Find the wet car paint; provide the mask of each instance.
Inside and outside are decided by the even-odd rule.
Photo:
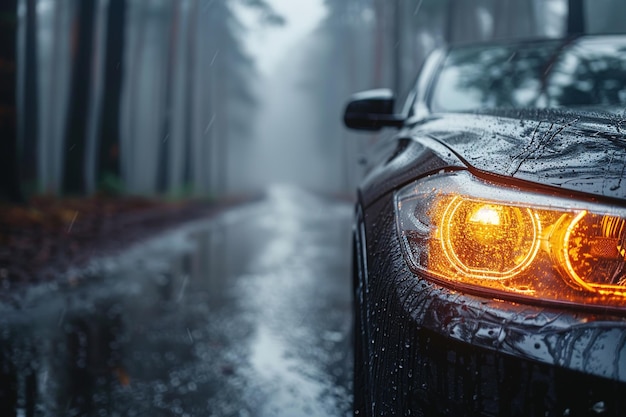
[[[359,188],[355,232],[355,314],[356,322],[355,355],[355,415],[478,416],[547,416],[594,415],[617,416],[626,415],[626,320],[622,314],[599,309],[544,307],[542,303],[507,301],[439,285],[419,274],[411,273],[401,251],[394,219],[394,191],[423,177],[447,171],[467,170],[484,179],[522,189],[604,203],[613,206],[625,207],[626,137],[623,108],[494,110],[431,114],[428,104],[430,85],[444,57],[439,50],[426,63],[418,80],[413,111],[405,125],[378,148],[371,170]]]
[[[506,177],[526,181],[529,188],[536,188],[539,184],[554,188],[553,193],[569,192],[576,195],[586,194],[588,198],[604,197],[622,205],[621,199],[626,197],[626,183],[622,180],[626,169],[626,161],[621,157],[626,151],[626,129],[621,130],[622,118],[614,113],[605,113],[613,122],[603,125],[601,115],[591,116],[589,112],[571,112],[535,109],[531,110],[510,110],[476,114],[451,114],[434,116],[409,127],[403,128],[394,139],[395,146],[387,147],[384,162],[372,167],[371,171],[360,186],[363,204],[366,206],[386,193],[418,178],[442,170],[469,169],[476,173],[498,177],[501,181]]]
[[[351,357],[350,230],[351,204],[322,198],[295,188],[276,187],[261,202],[233,209],[212,220],[192,223],[152,241],[134,247],[122,256],[98,260],[83,271],[72,271],[59,283],[33,288],[0,304],[0,416],[64,415],[113,416],[345,416],[351,408]]]
[[[420,135],[436,139],[450,148],[467,166],[486,173],[514,178],[578,193],[586,193],[593,196],[622,199],[626,197],[626,184],[623,180],[626,166],[623,156],[626,152],[626,131],[621,128],[625,121],[621,114],[609,113],[592,113],[588,111],[562,111],[541,109],[472,114],[449,114],[423,124],[418,131]]]
[[[364,366],[355,384],[355,408],[360,415],[499,416],[625,415],[626,406],[626,321],[623,317],[546,308],[469,295],[443,287],[411,273],[406,266],[396,234],[392,198],[385,197],[373,204],[362,217],[360,242],[366,246],[369,257],[363,258],[357,283],[357,299],[360,303],[357,324],[358,334],[355,354]]]

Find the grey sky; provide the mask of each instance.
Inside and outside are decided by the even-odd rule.
[[[250,54],[254,57],[261,72],[266,75],[273,71],[275,66],[284,55],[289,51],[292,46],[308,33],[310,33],[324,16],[326,11],[322,0],[266,0],[280,14],[287,20],[286,25],[278,28],[262,26],[255,22],[254,14],[241,8],[237,9],[245,25],[249,28],[244,37],[245,43]]]

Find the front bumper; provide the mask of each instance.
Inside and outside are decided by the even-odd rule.
[[[357,349],[361,350],[356,368],[362,367],[355,382],[355,411],[369,415],[533,416],[626,415],[626,318],[617,316],[544,308],[464,294],[433,283],[410,272],[402,256],[395,229],[392,199],[383,199],[371,206],[362,217],[363,230],[356,243],[365,246],[367,256],[362,256],[356,287],[357,315]]]

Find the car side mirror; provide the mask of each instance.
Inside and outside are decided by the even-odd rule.
[[[376,131],[384,127],[401,127],[406,119],[402,116],[394,113],[394,106],[395,98],[393,92],[388,89],[377,89],[361,92],[353,95],[347,105],[344,114],[344,123],[348,128],[360,130]]]

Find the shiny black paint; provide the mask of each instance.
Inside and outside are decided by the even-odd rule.
[[[422,176],[444,169],[471,169],[475,174],[489,176],[505,184],[518,180],[525,188],[541,188],[547,192],[593,199],[606,200],[612,204],[625,205],[626,193],[626,122],[619,114],[576,111],[564,111],[532,109],[437,115],[405,128],[393,140],[397,142],[392,152],[385,156],[384,162],[372,168],[360,188],[364,205],[368,205],[382,195]]]
[[[434,81],[442,67],[446,50],[438,50],[426,62],[406,105],[406,124],[378,150],[384,150],[359,188],[355,233],[354,291],[355,295],[355,415],[468,416],[626,416],[626,316],[618,312],[588,311],[583,306],[545,307],[541,303],[527,304],[459,291],[410,272],[402,255],[394,222],[394,191],[418,179],[444,171],[468,169],[475,175],[505,185],[616,206],[626,207],[626,109],[619,107],[560,109],[502,109],[435,114],[430,103]],[[559,53],[575,40],[565,40]]]
[[[368,206],[386,193],[420,177],[444,169],[461,169],[465,167],[462,161],[443,145],[438,142],[427,137],[413,138],[402,138],[397,141],[396,146],[392,148],[392,152],[387,155],[383,163],[373,169],[363,182],[360,188],[360,193],[364,206]]]
[[[378,90],[372,90],[355,94],[348,103],[344,113],[344,122],[346,126],[353,129],[371,131],[377,131],[384,127],[401,127],[406,119],[402,116],[394,114],[394,109],[395,97],[391,91],[387,89],[380,89]]]
[[[445,145],[471,168],[487,173],[514,178],[556,188],[556,192],[564,193],[569,192],[582,193],[601,198],[626,199],[626,182],[624,178],[626,171],[626,122],[621,114],[575,111],[535,110],[512,110],[478,114],[451,114],[441,115],[419,125],[411,132],[417,140],[424,136],[436,139]]]
[[[538,307],[469,295],[440,286],[410,272],[402,256],[395,226],[392,194],[386,194],[370,206],[359,219],[359,229],[364,230],[356,243],[366,247],[367,258],[360,257],[356,289],[357,313],[355,369],[355,410],[359,415],[490,416],[534,416],[591,415],[620,416],[626,414],[626,318],[607,314],[592,314]]]

